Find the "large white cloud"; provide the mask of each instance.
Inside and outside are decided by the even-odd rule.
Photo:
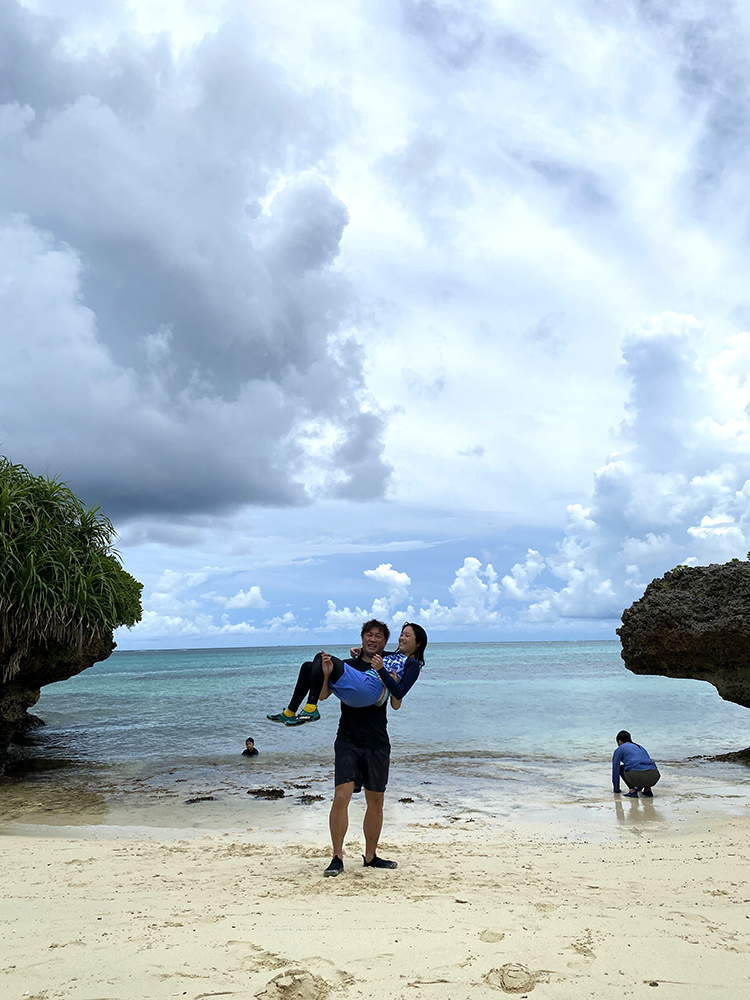
[[[529,547],[524,560],[511,566],[500,581],[492,564],[467,555],[450,585],[437,581],[415,588],[410,574],[388,562],[363,571],[364,577],[382,592],[368,606],[341,606],[329,597],[323,618],[309,623],[313,630],[355,633],[365,619],[375,617],[396,626],[411,619],[438,633],[513,635],[521,625],[537,631],[568,628],[579,620],[614,624],[623,608],[639,597],[650,578],[679,563],[703,563],[744,557],[750,548],[750,333],[733,334],[719,351],[694,317],[669,313],[638,325],[623,341],[624,372],[631,382],[627,418],[618,431],[618,449],[595,475],[593,490],[586,502],[568,505],[565,535],[546,553]],[[165,612],[205,614],[201,603],[174,603],[174,591],[202,584],[206,578],[201,572],[188,575],[165,574],[154,593],[150,608],[163,599]],[[241,606],[262,608],[260,588],[249,588],[259,599]]]
[[[35,469],[58,473],[113,515],[217,509],[242,503],[297,504],[326,491],[360,500],[382,494],[389,470],[380,457],[383,416],[365,391],[361,351],[352,337],[358,305],[349,283],[335,265],[349,213],[319,174],[335,128],[342,127],[338,105],[328,92],[294,88],[281,69],[258,54],[249,22],[237,15],[182,54],[174,55],[165,39],[124,35],[103,51],[64,44],[66,20],[35,15],[10,0],[2,0],[0,22],[5,58],[0,113],[0,260],[4,272],[0,431],[5,452]]]
[[[715,343],[748,321],[748,205],[741,193],[749,164],[745,134],[750,116],[748,77],[742,54],[748,40],[748,11],[736,3],[591,4],[575,0],[543,0],[542,4],[454,3],[441,0],[402,0],[399,24],[379,50],[396,82],[380,91],[390,113],[378,178],[367,191],[382,219],[369,212],[366,238],[351,230],[346,244],[399,303],[386,317],[394,332],[373,361],[371,384],[381,400],[404,406],[386,431],[387,454],[397,469],[398,496],[418,502],[435,492],[452,507],[487,507],[551,524],[587,490],[591,473],[609,448],[609,432],[621,419],[627,387],[616,371],[622,333],[645,317],[669,309],[698,315]],[[363,209],[346,177],[338,189],[354,213]],[[383,109],[372,100],[364,107],[368,122],[381,122]]]
[[[366,610],[357,606],[353,610],[346,606],[340,609],[335,601],[328,599],[327,610],[321,624],[323,629],[328,630],[350,629],[356,631],[365,620],[374,619],[387,622],[391,621],[394,610],[406,599],[411,580],[408,574],[394,569],[390,562],[364,571],[364,576],[376,584],[386,589],[386,594],[375,599],[370,609]]]
[[[408,600],[411,581],[407,574],[393,570],[391,564],[381,565],[374,570],[366,570],[364,575],[389,589],[389,593],[374,600],[371,608],[366,610],[359,607],[339,609],[331,599],[322,625],[327,629],[358,628],[367,618],[376,618],[398,626],[409,620],[419,621],[426,628],[444,629],[508,624],[495,609],[500,593],[494,568],[489,563],[485,568],[476,557],[468,557],[456,572],[454,581],[448,589],[453,604],[442,605],[436,597],[429,601],[424,597],[419,608],[410,603],[405,609],[399,607]]]
[[[382,495],[389,461],[396,469],[394,496],[412,503],[490,509],[559,527],[561,509],[580,498],[622,412],[623,386],[615,366],[623,329],[666,308],[694,312],[718,338],[748,309],[744,133],[750,100],[741,54],[749,32],[746,11],[735,3],[593,5],[577,0],[544,0],[538,5],[395,0],[372,9],[337,0],[302,7],[290,0],[258,0],[250,28],[232,4],[114,3],[102,10],[60,1],[52,19],[3,0],[4,104],[16,119],[3,144],[1,207],[27,214],[31,225],[72,247],[83,264],[76,294],[95,314],[97,336],[118,366],[159,384],[162,400],[151,405],[170,427],[198,410],[203,435],[190,425],[182,439],[125,427],[122,471],[44,447],[30,407],[0,415],[0,427],[15,458],[61,464],[113,513],[207,509],[223,502],[295,503],[322,491],[359,500]],[[195,435],[203,476],[185,473]],[[340,347],[356,323],[360,348]],[[378,405],[366,398],[363,370]]]
[[[667,313],[635,328],[622,345],[626,371],[633,384],[628,405],[630,415],[620,429],[620,449],[595,475],[593,493],[587,506],[569,505],[565,538],[544,558],[534,550],[502,580],[506,596],[527,604],[526,616],[535,622],[563,618],[619,618],[622,609],[639,596],[650,578],[679,563],[697,564],[746,557],[750,544],[750,333],[734,334],[717,354],[705,332],[693,317]]]
[[[358,627],[360,615],[423,620],[443,635],[568,634],[567,629],[606,630],[650,578],[678,562],[743,556],[747,548],[747,387],[750,317],[747,178],[750,83],[746,62],[750,17],[735,0],[602,4],[568,0],[516,3],[395,0],[356,6],[345,0],[257,0],[250,25],[239,4],[164,2],[101,5],[0,0],[0,294],[6,335],[0,344],[0,437],[13,459],[62,475],[117,518],[128,563],[145,581],[151,634],[228,635],[232,627],[258,639]],[[392,464],[391,503],[379,505]],[[170,591],[166,566],[186,584]]]
[[[406,595],[412,579],[407,574],[394,569],[391,563],[385,563],[372,570],[366,570],[363,575],[379,584],[385,586],[389,592],[389,602],[396,606]]]
[[[216,585],[234,570],[218,567],[205,567],[198,571],[186,572],[166,570],[156,582],[152,591],[145,595],[143,620],[130,630],[120,629],[118,638],[128,643],[147,644],[162,640],[175,641],[232,639],[245,641],[282,634],[286,638],[298,636],[300,632],[293,611],[255,621],[229,619],[229,611],[264,610],[268,605],[257,585],[250,586],[247,591],[240,589],[234,596],[227,598],[213,591],[201,592],[200,588],[208,581]],[[210,605],[220,603],[226,609],[217,621]]]

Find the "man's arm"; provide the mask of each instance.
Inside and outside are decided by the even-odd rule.
[[[333,665],[329,654],[322,652],[322,669],[324,680],[319,697],[319,701],[325,701],[332,694],[328,685],[328,679],[333,669]]]

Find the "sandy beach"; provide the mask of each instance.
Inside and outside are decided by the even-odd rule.
[[[486,823],[479,819],[404,825],[392,839],[386,831],[379,852],[400,862],[395,872],[362,869],[357,812],[353,810],[344,874],[331,880],[321,876],[329,855],[325,830],[296,837],[290,828],[268,836],[255,831],[136,831],[39,827],[0,836],[2,875],[2,996],[10,999],[114,1000],[139,998],[280,997],[466,998],[511,993],[553,998],[608,997],[656,995],[687,999],[747,997],[750,986],[750,854],[746,818],[695,810],[692,818],[670,828],[622,824],[604,838],[566,837],[560,826]]]

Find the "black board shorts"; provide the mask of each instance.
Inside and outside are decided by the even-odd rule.
[[[354,792],[360,792],[363,786],[368,791],[385,792],[389,774],[390,748],[379,749],[363,748],[355,746],[345,739],[337,738],[334,744],[335,760],[335,785],[354,782]]]
[[[631,788],[652,787],[660,780],[660,772],[656,769],[642,771],[623,771],[622,775],[627,785]]]

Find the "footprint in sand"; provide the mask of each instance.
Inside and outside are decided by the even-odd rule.
[[[240,948],[244,953],[241,959],[243,967],[247,972],[255,972],[265,969],[279,969],[289,965],[288,959],[267,951],[249,942],[236,940],[230,940],[226,944],[231,947]]]
[[[579,957],[567,963],[569,968],[574,969],[589,965],[595,960],[596,955],[593,949],[593,938],[591,930],[587,928],[581,936],[569,946]]]
[[[301,969],[291,969],[271,979],[263,990],[254,995],[265,1000],[325,1000],[330,992],[330,985],[321,978]]]
[[[489,986],[507,993],[516,994],[531,992],[542,977],[539,972],[529,970],[520,964],[508,963],[498,969],[493,968],[483,977]]]
[[[498,932],[487,929],[479,933],[479,940],[485,943],[497,943],[503,940],[505,936],[505,932]]]

